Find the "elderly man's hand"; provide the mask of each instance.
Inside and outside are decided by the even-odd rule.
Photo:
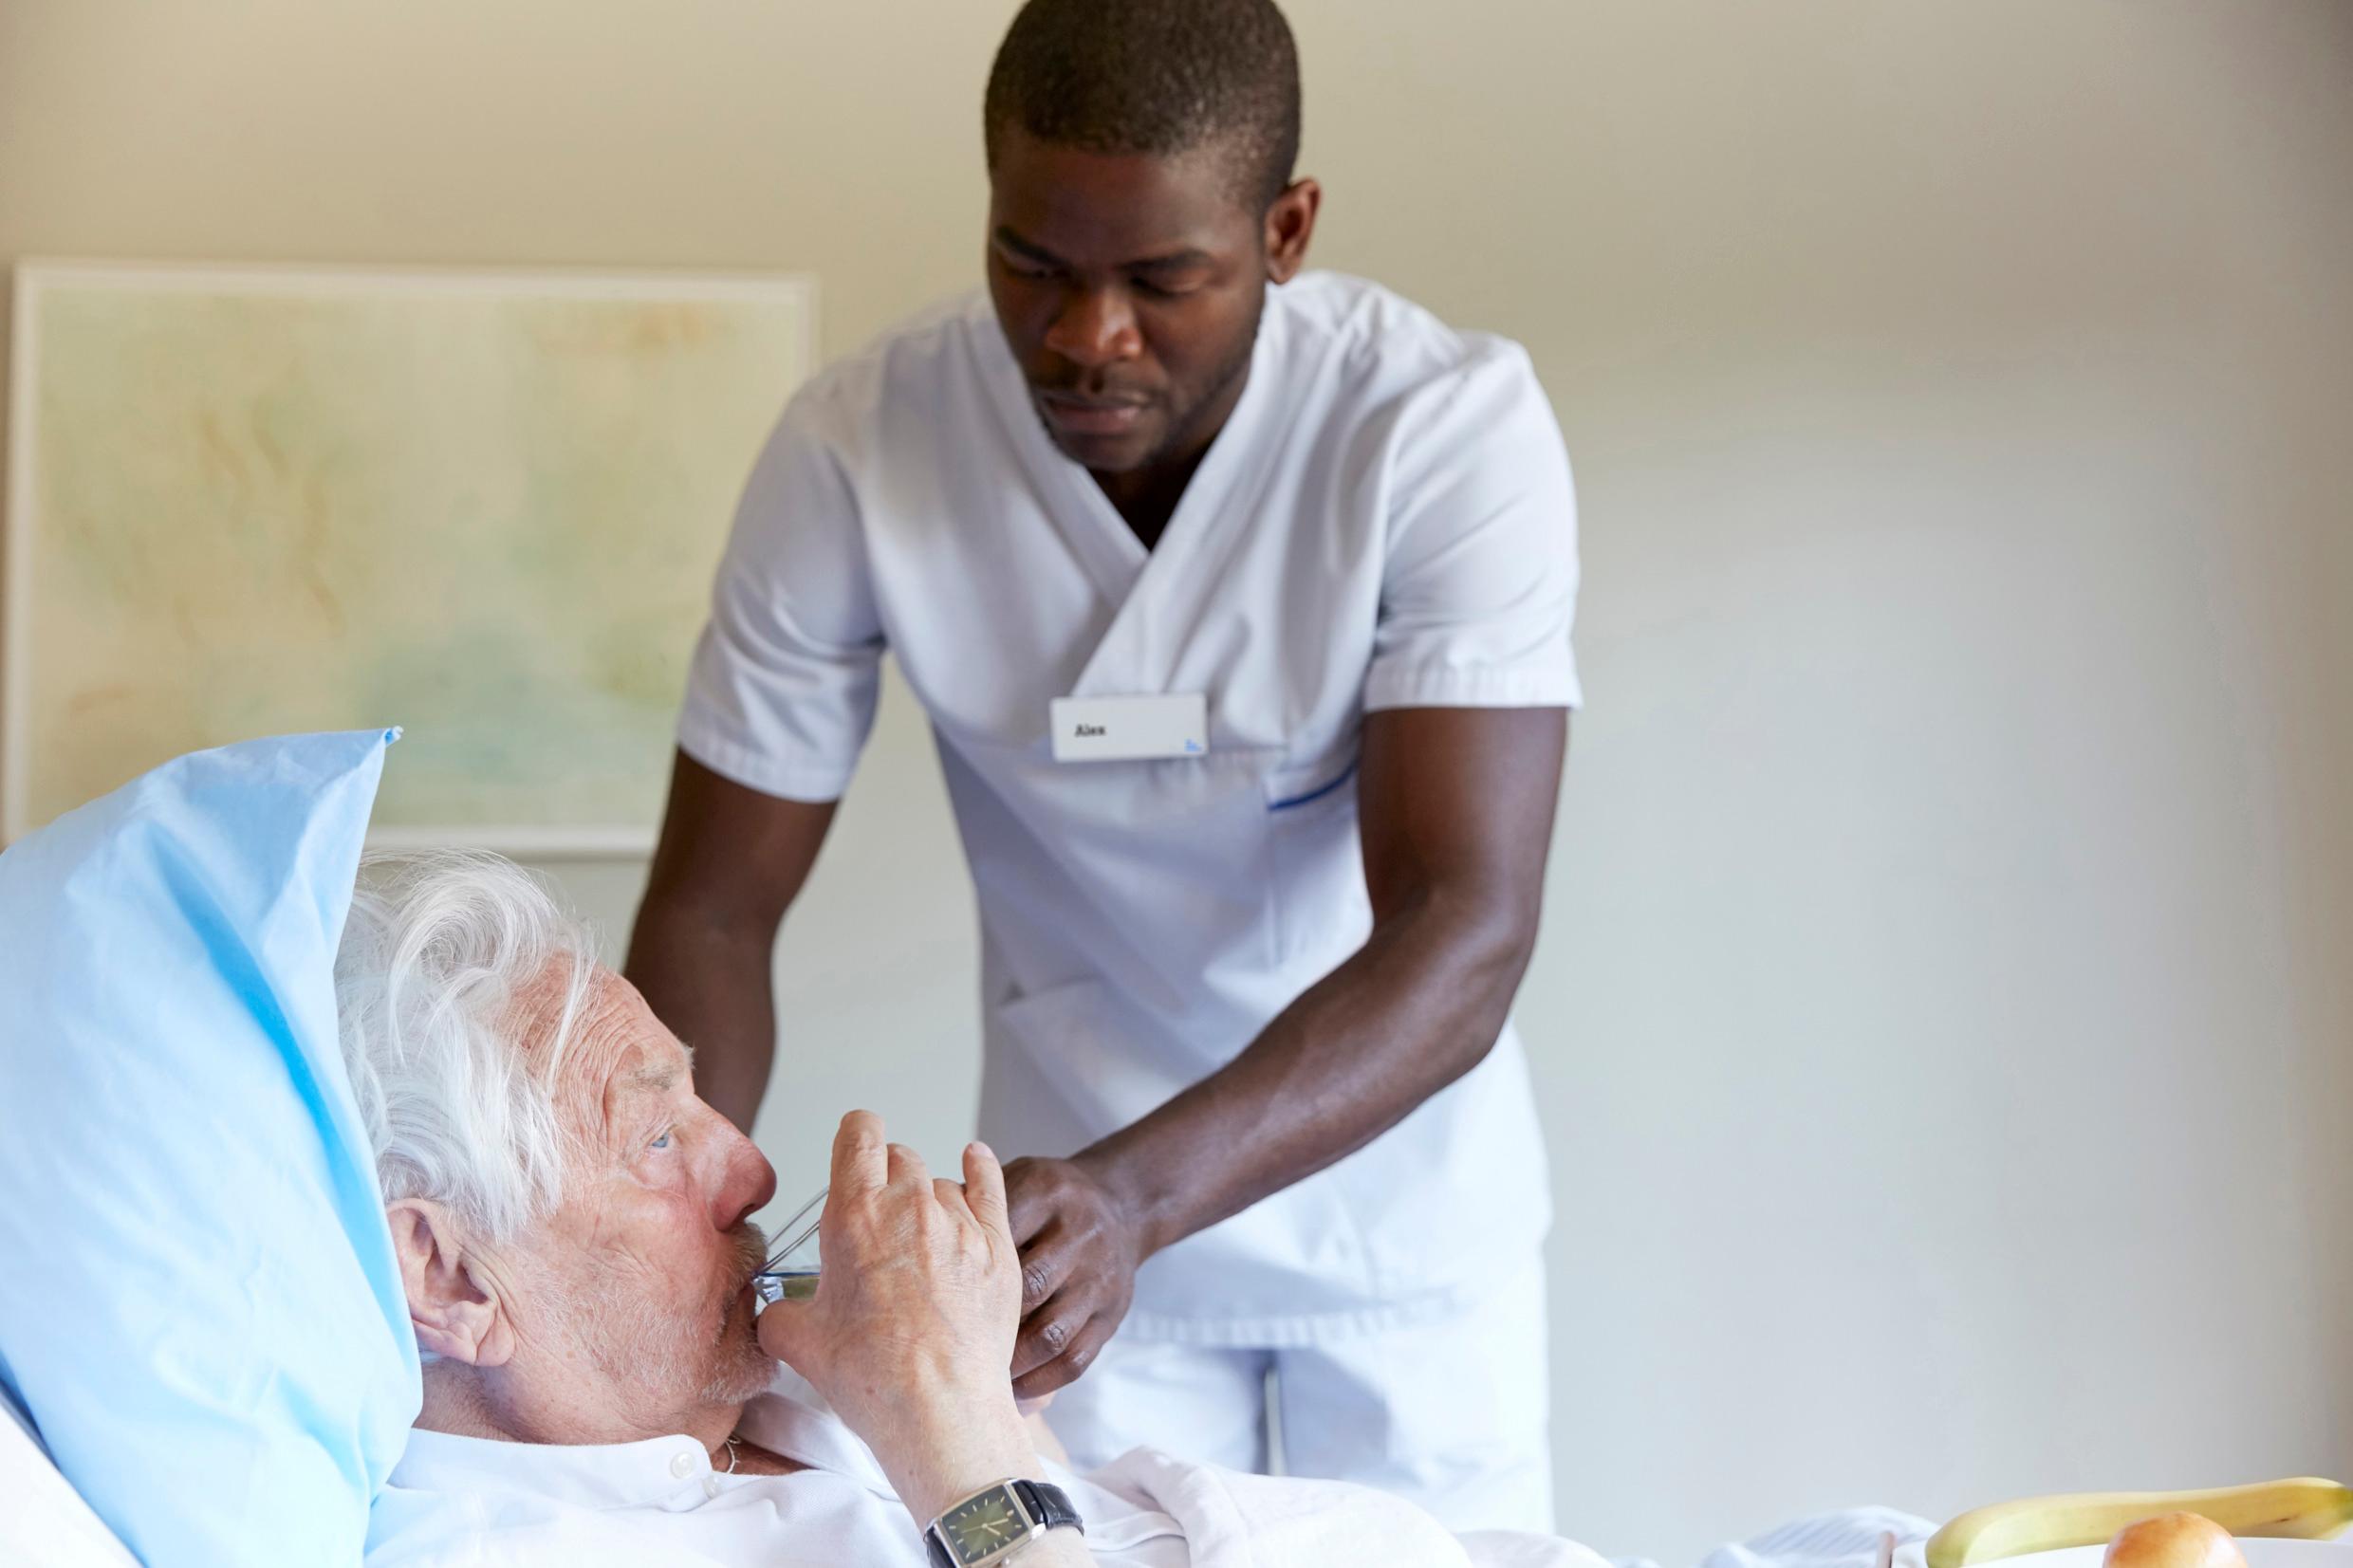
[[[965,1185],[932,1177],[914,1152],[884,1140],[881,1120],[869,1112],[845,1116],[834,1145],[830,1189],[821,1225],[822,1267],[813,1298],[779,1301],[763,1312],[757,1326],[761,1346],[797,1370],[871,1448],[918,1522],[991,1481],[1029,1473],[1036,1462],[1006,1375],[1019,1317],[1020,1265],[1008,1222],[1003,1171],[985,1145],[973,1144],[964,1152]]]
[[[1011,1363],[1015,1393],[1025,1401],[1047,1394],[1077,1379],[1116,1331],[1133,1301],[1135,1273],[1146,1251],[1134,1225],[1110,1189],[1080,1161],[1023,1157],[1005,1170],[1012,1232],[1022,1246],[1022,1327]]]

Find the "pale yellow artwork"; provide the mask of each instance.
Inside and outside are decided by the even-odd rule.
[[[407,735],[388,759],[375,821],[379,841],[478,843],[523,851],[642,849],[658,821],[685,673],[736,498],[766,434],[807,365],[813,319],[806,280],[279,272],[28,266],[18,270],[9,535],[5,826],[12,838],[183,751],[276,732],[401,725]]]

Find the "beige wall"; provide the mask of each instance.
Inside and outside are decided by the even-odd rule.
[[[2341,0],[1824,0],[1767,7],[1750,0],[1296,0],[1307,66],[1308,163],[1331,193],[1318,255],[1531,345],[1579,460],[1590,575],[1579,645],[1588,672],[1544,942],[1522,1005],[1557,1157],[1556,1368],[1564,1524],[1606,1549],[1668,1559],[1817,1505],[1876,1498],[1935,1515],[2021,1488],[2204,1484],[2353,1466],[2353,7]],[[978,272],[977,96],[1003,1],[418,0],[394,8],[283,0],[0,0],[0,254],[809,268],[823,279],[824,342],[838,350]],[[811,1139],[855,1100],[945,1152],[965,1130],[974,1076],[969,897],[918,716],[899,690],[786,949],[787,1085],[761,1127],[794,1195],[822,1171]],[[618,933],[642,868],[570,865],[559,873]]]

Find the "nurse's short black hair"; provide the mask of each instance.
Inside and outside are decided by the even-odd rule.
[[[1290,183],[1301,137],[1301,98],[1296,49],[1288,25],[1271,0],[1028,0],[1014,19],[995,57],[984,101],[984,133],[989,166],[994,170],[1004,130],[1012,126],[1043,141],[1101,153],[1169,156],[1213,146],[1232,158],[1235,194],[1261,210]]]

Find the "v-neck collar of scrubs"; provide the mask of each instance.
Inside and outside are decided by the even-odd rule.
[[[994,349],[989,380],[999,419],[1044,507],[1111,608],[1108,624],[1069,692],[1072,696],[1132,694],[1151,687],[1162,655],[1167,609],[1180,583],[1201,584],[1246,525],[1252,467],[1264,466],[1268,443],[1253,438],[1257,422],[1267,416],[1281,364],[1283,316],[1269,305],[1262,315],[1243,392],[1186,485],[1155,545],[1148,549],[1088,470],[1056,448],[1042,423],[1019,366],[1000,332],[989,335]]]

